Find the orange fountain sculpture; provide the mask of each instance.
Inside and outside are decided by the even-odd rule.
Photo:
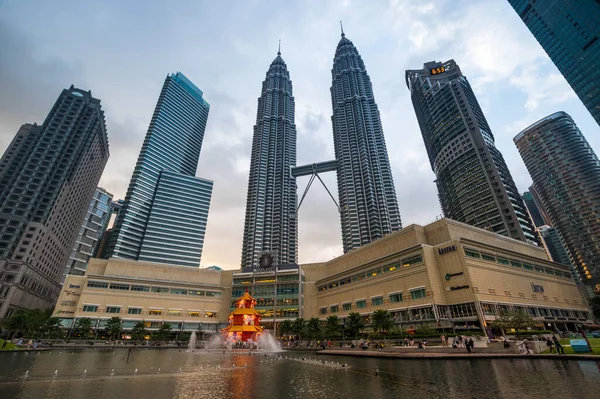
[[[237,299],[236,304],[236,308],[229,316],[229,321],[230,325],[227,327],[220,330],[224,337],[226,341],[238,341],[247,342],[250,340],[257,342],[258,338],[263,332],[263,328],[260,324],[261,315],[254,309],[256,301],[247,291],[244,295]]]

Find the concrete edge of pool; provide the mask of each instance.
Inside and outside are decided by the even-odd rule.
[[[547,354],[532,354],[528,355],[512,353],[450,353],[420,352],[404,353],[381,351],[361,351],[339,350],[322,350],[315,353],[322,355],[334,355],[341,356],[364,357],[383,358],[406,359],[470,359],[474,358],[491,359],[503,358],[505,359],[524,358],[547,359],[560,360],[558,359],[579,360],[589,360],[600,361],[600,356],[596,355],[588,355],[584,354],[578,355],[569,354],[565,355]]]

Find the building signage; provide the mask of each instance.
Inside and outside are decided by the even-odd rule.
[[[470,287],[469,285],[462,285],[460,286],[456,286],[450,287],[450,290],[453,291],[458,290],[471,288]]]
[[[452,277],[456,276],[463,275],[463,272],[459,272],[457,273],[447,273],[445,276],[445,278],[448,282]]]
[[[68,290],[63,291],[65,292],[66,296],[72,295],[79,296],[82,294],[75,292],[77,291]]]
[[[258,263],[253,270],[255,272],[269,272],[277,270],[277,263],[276,256],[268,252],[264,252],[260,257]]]
[[[430,69],[430,74],[433,75],[440,74],[446,72],[446,70],[444,66],[441,66],[436,68]]]
[[[540,293],[544,292],[544,287],[540,285],[537,285],[532,282],[531,285],[532,291],[535,292],[540,292]]]
[[[447,247],[441,248],[439,248],[438,251],[439,255],[443,255],[450,252],[456,251],[457,249],[455,245],[452,245]]]

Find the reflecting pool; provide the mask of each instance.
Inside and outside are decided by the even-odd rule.
[[[268,356],[255,354],[191,352],[172,350],[91,349],[78,351],[54,349],[46,352],[28,353],[0,353],[0,395],[1,399],[16,398],[112,398],[329,398],[487,398],[596,398],[600,381],[600,362],[545,359],[496,359],[439,360],[429,359],[407,360],[320,356],[309,352],[285,352]]]

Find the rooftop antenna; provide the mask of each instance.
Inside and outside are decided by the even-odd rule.
[[[279,44],[278,51],[277,55],[280,56],[281,54],[281,50],[280,52],[281,46],[281,41],[279,38]]]
[[[343,37],[345,37],[345,34],[344,34],[342,21],[340,21],[341,35]]]

